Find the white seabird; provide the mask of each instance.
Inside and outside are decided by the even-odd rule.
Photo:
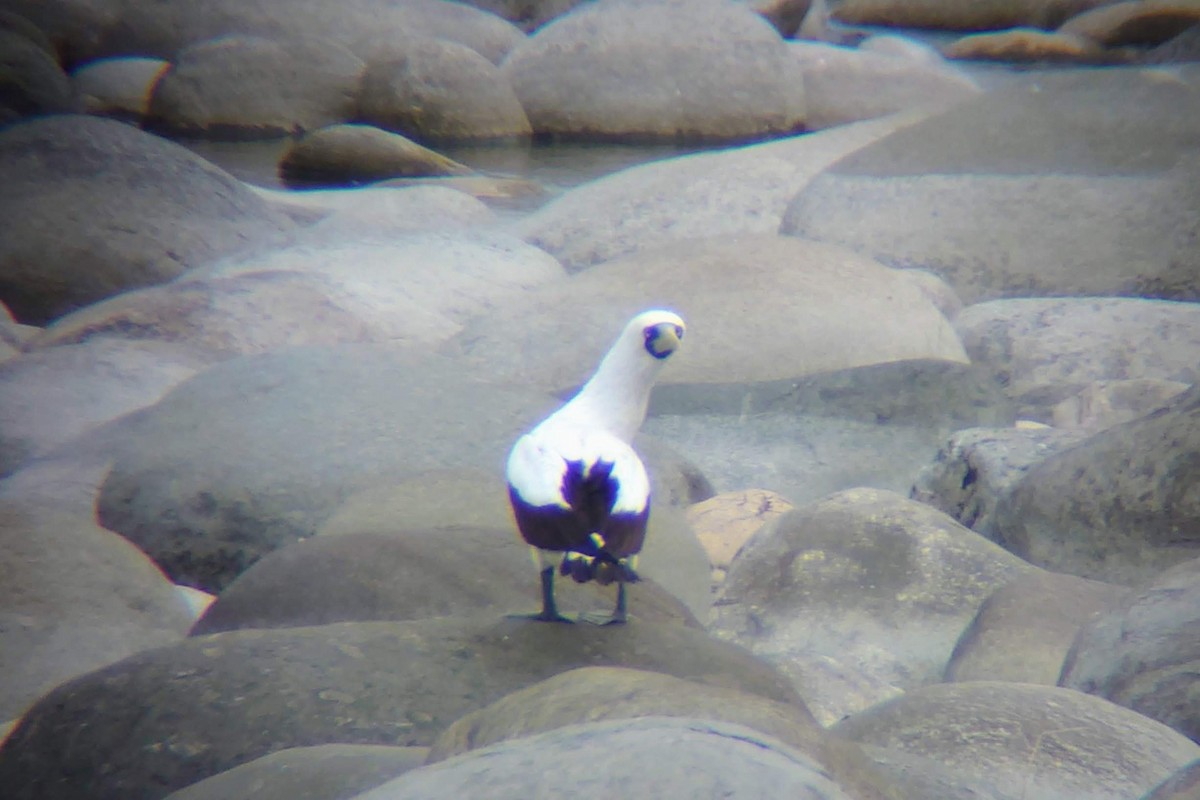
[[[586,614],[580,618],[606,624],[626,621],[625,583],[638,580],[632,564],[644,541],[650,505],[650,485],[646,470],[630,443],[643,421],[651,388],[667,358],[679,348],[686,327],[677,313],[652,309],[632,318],[591,377],[575,397],[517,441],[509,456],[506,473],[510,499],[520,534],[531,547],[541,579],[543,610],[533,618],[546,621],[570,622],[556,608],[553,589],[554,560],[563,555],[559,571],[579,582],[617,583],[617,602],[612,615],[598,619]]]

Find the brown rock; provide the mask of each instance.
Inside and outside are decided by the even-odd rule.
[[[1016,28],[999,32],[969,35],[954,41],[944,48],[945,56],[954,59],[1014,62],[1057,62],[1094,63],[1112,60],[1117,56],[1107,53],[1093,41],[1064,31],[1050,32],[1032,28]]]
[[[1139,46],[1153,46],[1165,43],[1193,25],[1200,23],[1200,0],[1126,0],[1101,6],[1077,15],[1060,25],[1059,32],[1082,38],[1104,47]]]
[[[300,185],[340,185],[379,181],[399,177],[462,175],[472,173],[469,168],[397,134],[370,125],[354,124],[340,124],[315,131],[292,145],[282,156],[279,167],[281,176],[286,183]]]

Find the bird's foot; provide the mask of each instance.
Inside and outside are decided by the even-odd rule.
[[[506,615],[506,618],[513,619],[531,620],[543,622],[550,622],[572,624],[574,621],[556,612],[550,613],[543,611],[538,613],[528,614],[512,614]]]
[[[578,621],[598,626],[620,625],[627,623],[627,617],[623,614],[620,615],[603,612],[583,612],[578,615]]]

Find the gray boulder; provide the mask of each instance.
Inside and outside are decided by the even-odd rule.
[[[659,383],[734,383],[791,379],[820,372],[908,359],[967,360],[950,325],[924,292],[900,273],[845,249],[773,235],[733,235],[668,244],[593,268],[568,280],[547,284],[527,293],[522,305],[500,309],[472,321],[454,343],[463,356],[497,379],[560,391],[580,384],[626,319],[652,303],[676,308],[689,323],[687,350],[665,370]]]
[[[836,724],[832,731],[870,748],[878,748],[916,758],[948,771],[959,792],[950,797],[984,797],[1002,800],[1120,800],[1138,796],[1200,754],[1200,747],[1166,726],[1100,698],[1061,688],[1014,683],[985,681],[925,686]]]
[[[316,537],[281,548],[258,561],[226,588],[192,629],[193,635],[248,628],[294,627],[344,621],[423,619],[428,617],[534,613],[538,598],[538,579],[527,550],[513,529],[448,528],[437,530],[397,530],[391,533],[353,533]],[[648,622],[700,625],[689,610],[649,577],[652,571],[638,564],[644,580],[629,587],[630,614]],[[559,609],[570,615],[613,606],[613,589],[592,583],[580,585],[561,579],[555,584]],[[652,530],[648,536],[652,542],[660,532]]]
[[[782,39],[773,27],[743,4],[714,0],[697,3],[680,0],[603,0],[582,5],[549,24],[514,49],[502,64],[536,134],[563,137],[603,138],[638,141],[727,141],[797,132],[804,123],[803,85]]]
[[[317,743],[428,745],[444,727],[461,715],[560,672],[583,666],[617,665],[665,673],[711,685],[735,688],[785,703],[798,701],[785,679],[743,650],[681,625],[654,625],[638,621],[622,626],[561,625],[490,617],[469,619],[447,618],[407,622],[362,622],[289,629],[239,631],[195,638],[139,655],[59,687],[29,709],[0,752],[0,778],[14,800],[129,800],[157,800],[177,789],[280,749]],[[75,746],[63,747],[63,737],[70,735]]]
[[[989,680],[1056,685],[1068,650],[1081,627],[1130,594],[1127,588],[1062,574],[1036,570],[1020,576],[998,589],[981,605],[975,618],[959,639],[944,675],[947,681]]]
[[[852,662],[877,679],[908,689],[940,680],[959,636],[989,594],[1032,568],[935,510],[890,492],[861,489],[837,493],[821,501],[789,512],[763,527],[735,556],[715,604],[714,634],[749,648],[787,673],[793,655],[825,655]]]
[[[1046,74],[996,90],[909,127],[842,160],[798,193],[784,215],[780,232],[849,246],[892,266],[927,268],[947,279],[967,303],[1007,296],[1054,295],[1135,295],[1180,299],[1196,299],[1200,257],[1190,243],[1200,223],[1191,211],[1200,203],[1200,181],[1191,143],[1200,129],[1200,83],[1189,72],[1179,81],[1163,81],[1138,70],[1086,70]]]
[[[170,794],[167,800],[228,800],[253,797],[257,800],[344,800],[388,781],[423,764],[427,748],[365,745],[327,744],[283,749],[205,779]]]
[[[190,614],[172,586],[146,556],[121,537],[96,525],[91,518],[55,511],[34,509],[19,500],[0,501],[0,612],[0,719],[14,719],[39,697],[62,682],[120,660],[138,652],[180,641],[190,625]]]
[[[0,215],[17,222],[0,241],[0,297],[21,321],[41,324],[79,307],[131,288],[163,282],[194,266],[245,247],[276,238],[294,225],[228,174],[181,147],[118,122],[85,116],[63,115],[31,120],[0,130]]]
[[[839,127],[835,129],[736,148],[669,158],[625,169],[569,190],[514,225],[517,234],[553,254],[572,272],[653,246],[693,238],[775,233],[790,199],[823,169],[841,157],[915,120],[890,118]]]
[[[811,502],[837,490],[866,486],[907,493],[915,478],[952,431],[978,424],[1011,424],[1014,409],[988,374],[975,367],[951,361],[912,360],[888,362],[779,381],[669,384],[655,387],[644,430],[669,441],[688,454],[709,480],[724,490],[759,487],[775,490],[795,503]]]
[[[264,553],[313,533],[347,495],[367,487],[392,484],[430,470],[473,468],[500,474],[507,451],[517,436],[554,406],[551,399],[528,390],[503,389],[481,382],[457,362],[409,354],[391,346],[348,345],[289,349],[224,361],[177,387],[157,405],[104,431],[114,465],[99,495],[97,510],[102,523],[139,544],[178,582],[218,591]]]
[[[398,57],[371,63],[362,78],[358,96],[359,116],[361,120],[405,135],[421,142],[467,142],[525,138],[531,134],[530,124],[507,76],[491,62],[465,45],[439,39],[413,40]]]
[[[208,366],[212,360],[190,349],[160,342],[135,342],[103,338],[80,344],[34,350],[0,365],[0,475],[10,474],[31,458],[47,454],[58,445],[101,424],[158,401],[169,389]]]
[[[1121,584],[1133,584],[1151,579],[1159,570],[1200,554],[1200,419],[1200,387],[1194,386],[1166,407],[1146,417],[1109,428],[1033,466],[997,506],[997,540],[1009,550],[1041,566],[1058,571]]]
[[[1172,727],[1196,741],[1200,741],[1200,700],[1196,695],[1196,665],[1200,651],[1200,559],[1194,559],[1167,570],[1134,595],[1089,621],[1078,633],[1062,668],[1060,685],[1104,697]]]
[[[934,507],[987,538],[996,541],[998,537],[996,514],[1002,499],[1017,486],[1030,469],[1056,453],[1073,446],[1086,438],[1087,433],[1044,427],[1009,427],[1005,428],[968,428],[955,432],[937,453],[933,460],[921,469],[909,493],[912,498]]]
[[[10,27],[0,27],[0,124],[9,123],[22,118],[41,114],[72,113],[82,111],[82,104],[68,77],[54,58],[42,45]]]
[[[118,295],[62,317],[33,339],[31,347],[78,343],[98,336],[187,344],[220,357],[266,352],[287,346],[365,342],[424,347],[442,342],[458,333],[468,319],[488,309],[515,300],[532,287],[562,279],[562,270],[551,256],[510,236],[453,229],[427,230],[428,218],[414,213],[411,203],[390,202],[389,194],[406,194],[409,190],[381,190],[385,196],[365,197],[362,202],[376,201],[379,214],[410,211],[408,218],[374,221],[350,209],[330,215],[287,245],[258,251],[192,271],[174,281]],[[412,203],[429,197],[421,191]]]
[[[471,754],[417,770],[359,796],[355,800],[395,800],[437,797],[489,797],[518,800],[544,793],[590,799],[619,796],[639,800],[667,797],[721,797],[733,800],[782,796],[804,800],[850,800],[815,761],[775,739],[741,725],[683,718],[648,717],[636,720],[615,720],[570,726],[540,735],[498,744]]]
[[[72,82],[77,92],[81,97],[88,113],[140,121],[147,115],[154,84],[171,64],[163,59],[140,57],[115,57],[95,60],[73,71],[71,75]]]
[[[1159,379],[1193,383],[1200,381],[1200,304],[1127,297],[1029,298],[1000,300],[968,306],[955,319],[954,324],[972,361],[992,371],[1007,388],[1008,393],[1033,416],[1049,420],[1054,405],[1077,394],[1097,380]]]
[[[797,41],[788,45],[800,68],[804,83],[807,111],[806,124],[811,129],[821,129],[905,111],[926,110],[931,113],[975,97],[982,91],[978,84],[965,73],[945,62],[933,50],[926,56],[901,55],[864,48],[850,48],[822,43]]]
[[[179,51],[169,69],[155,82],[145,122],[148,127],[177,135],[243,139],[272,138],[313,130],[329,124],[349,121],[355,114],[355,93],[366,63],[344,46],[332,40],[309,37],[279,39],[242,35],[230,35],[191,44]]]
[[[398,31],[407,36],[443,38],[465,44],[496,64],[525,36],[508,21],[463,4],[438,0],[350,0],[331,5],[323,0],[210,0],[201,7],[190,4],[163,4],[153,0],[123,0],[120,12],[92,22],[93,28],[71,25],[61,32],[77,59],[133,54],[171,59],[186,46],[222,36],[245,35],[284,39],[315,35],[342,45],[365,61],[394,51]],[[45,5],[61,8],[60,0],[53,0]]]

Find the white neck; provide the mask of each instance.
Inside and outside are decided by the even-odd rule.
[[[596,372],[575,397],[550,418],[566,422],[579,422],[601,427],[625,442],[630,442],[644,421],[650,391],[662,366],[666,362],[651,357],[639,343],[623,347],[624,342],[618,342],[603,359]]]

